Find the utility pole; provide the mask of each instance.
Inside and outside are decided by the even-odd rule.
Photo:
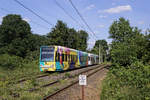
[[[99,46],[99,65],[101,62],[100,51],[100,43]]]

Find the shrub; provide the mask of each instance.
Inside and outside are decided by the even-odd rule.
[[[12,69],[16,67],[20,67],[22,64],[22,58],[17,56],[5,54],[1,54],[3,55],[0,55],[0,66],[4,68],[8,68]]]
[[[122,66],[128,66],[135,62],[136,61],[137,61],[136,47],[134,45],[130,45],[125,43],[118,43],[117,45],[113,45],[113,49],[111,50],[111,54],[112,62],[115,63],[116,63]]]
[[[101,95],[101,100],[149,100],[150,98],[150,65],[144,65],[140,62],[136,62],[127,67],[120,66],[116,64],[113,66],[116,66],[109,70],[111,71],[109,72],[107,77],[103,83],[103,87]]]

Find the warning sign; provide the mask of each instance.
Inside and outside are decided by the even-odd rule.
[[[87,85],[87,79],[86,75],[79,75],[79,85]]]

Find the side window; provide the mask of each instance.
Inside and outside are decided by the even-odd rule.
[[[76,56],[74,54],[74,63],[76,60]]]
[[[56,63],[58,60],[58,55],[56,51],[55,59]]]
[[[75,63],[77,60],[77,56],[75,54]]]
[[[72,56],[72,61],[74,61],[73,54]]]
[[[59,62],[60,60],[60,55],[57,51],[56,53],[56,57],[55,58],[56,62]]]
[[[57,60],[59,63],[60,59],[60,54],[58,52],[58,60]]]
[[[77,62],[77,56],[75,56],[76,60],[75,58],[75,62]]]
[[[73,54],[73,62],[75,62],[75,58]]]
[[[62,61],[64,61],[64,54],[62,54]]]
[[[71,55],[71,62],[73,59],[73,55]]]
[[[69,55],[70,59],[69,60],[71,63],[71,55]]]
[[[85,56],[83,56],[83,63],[85,60]]]
[[[67,60],[69,63],[69,55],[67,53]]]
[[[81,56],[81,61],[83,61],[83,56]]]
[[[67,61],[67,54],[65,54],[65,61]]]
[[[70,55],[68,55],[68,62],[70,62]]]

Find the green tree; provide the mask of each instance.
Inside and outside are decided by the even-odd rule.
[[[114,22],[110,27],[110,31],[109,29],[110,36],[113,40],[111,48],[111,57],[113,61],[119,63],[121,65],[125,66],[129,65],[134,62],[134,61],[143,59],[147,55],[148,51],[146,47],[147,47],[148,43],[148,38],[147,40],[146,35],[142,34],[140,30],[136,27],[131,27],[128,20],[123,19],[125,18],[120,18],[119,21],[114,21]]]
[[[20,15],[10,14],[4,17],[1,25],[0,26],[0,51],[1,55],[3,53],[7,53],[15,55],[22,57],[25,57],[27,49],[26,46],[27,46],[26,44],[28,40],[27,41],[28,35],[32,34],[31,33],[31,29],[30,26],[26,21],[22,20],[21,16]]]
[[[77,50],[78,49],[84,51],[86,51],[88,44],[87,46],[88,37],[89,39],[88,34],[86,31],[82,30],[81,30],[77,32],[78,42]]]
[[[47,36],[50,40],[52,45],[59,45],[64,46],[68,46],[68,40],[67,40],[69,36],[67,24],[66,24],[63,22],[59,20],[58,20],[56,25],[53,29],[52,27],[52,31],[47,34]]]
[[[146,41],[146,42],[145,46],[146,44],[145,49],[146,51],[144,57],[143,55],[142,60],[143,60],[145,64],[146,63],[150,64],[150,51],[149,53],[150,49],[150,30],[148,29],[145,34],[147,35],[145,35]]]
[[[129,21],[124,19],[125,18],[120,17],[122,18],[119,18],[119,21],[114,21],[112,25],[111,25],[109,30],[110,38],[114,39],[112,40],[117,42],[121,42],[125,41],[125,38],[130,38],[132,35],[132,27],[130,25]]]
[[[70,30],[68,31],[69,33],[68,40],[67,38],[68,42],[68,47],[75,49],[79,49],[77,48],[78,46],[78,38],[79,40],[78,35],[75,29],[71,28],[67,30]]]
[[[93,53],[98,54],[99,54],[99,50],[100,48],[101,53],[100,51],[102,58],[102,60],[105,61],[106,59],[108,49],[108,45],[106,40],[102,39],[104,40],[97,40],[92,50]],[[100,46],[101,47],[99,47],[99,46]]]
[[[55,27],[51,29],[53,30],[47,34],[47,36],[49,39],[51,44],[53,45],[57,45],[64,46],[80,50],[85,51],[87,47],[88,35],[89,34],[85,31],[81,30],[77,32],[76,30],[72,28],[68,28],[67,26],[68,25],[63,22],[59,20],[58,21]]]
[[[14,15],[16,14],[12,15],[14,14],[10,14],[4,17],[1,25],[0,26],[0,41],[2,46],[4,46],[11,43],[12,41],[18,38],[22,39],[26,38],[28,34],[31,34],[31,30],[30,26],[26,21],[22,20],[21,16],[19,15]]]

